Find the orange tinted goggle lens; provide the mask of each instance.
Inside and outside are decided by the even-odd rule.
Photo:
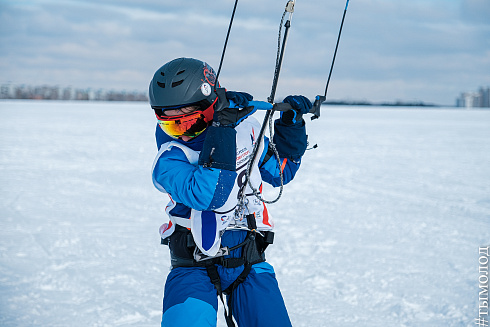
[[[206,129],[208,125],[203,114],[200,111],[189,114],[176,117],[172,117],[166,118],[160,116],[158,122],[163,131],[170,136],[176,138],[182,136],[195,137],[202,133]]]

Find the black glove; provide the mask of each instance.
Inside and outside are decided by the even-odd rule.
[[[226,96],[227,100],[231,100],[235,105],[235,106],[222,109],[221,111],[215,111],[213,119],[213,126],[230,127],[235,127],[249,116],[255,112],[256,108],[252,106],[248,106],[249,101],[253,100],[253,96],[245,92],[241,92],[227,91]]]
[[[212,126],[208,127],[202,150],[199,157],[198,164],[206,167],[224,169],[232,171],[236,171],[236,132],[235,127],[257,109],[247,104],[254,98],[249,93],[240,92],[226,91],[222,88],[217,89],[218,99],[218,103],[215,107]]]
[[[309,99],[301,95],[291,95],[286,97],[283,101],[283,103],[289,103],[293,108],[293,110],[289,110],[285,112],[281,112],[281,120],[284,124],[289,125],[295,124],[302,121],[302,115],[310,112],[311,108],[312,108],[312,104]]]

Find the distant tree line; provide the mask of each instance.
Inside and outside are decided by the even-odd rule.
[[[436,107],[439,105],[425,103],[421,101],[416,101],[408,102],[399,100],[394,102],[387,102],[375,103],[364,100],[355,100],[351,101],[345,100],[329,100],[323,103],[325,105],[339,105],[362,106],[398,106],[429,107]]]
[[[148,101],[147,94],[139,91],[121,91],[98,89],[82,89],[69,87],[51,86],[46,85],[40,86],[6,84],[0,85],[0,99],[28,99],[51,100],[70,100],[93,101]]]

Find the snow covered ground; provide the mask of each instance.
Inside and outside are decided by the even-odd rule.
[[[490,111],[479,110],[325,107],[320,120],[308,123],[311,144],[319,143],[317,149],[308,151],[296,179],[286,187],[281,202],[268,207],[276,222],[276,243],[268,249],[267,258],[274,266],[294,326],[473,326],[478,308],[478,247],[490,244]],[[150,171],[156,148],[153,137],[155,123],[153,114],[146,104],[61,102],[1,101],[0,106],[0,326],[159,326],[164,281],[169,269],[168,249],[159,244],[158,228],[165,220],[163,210],[167,200],[151,184]],[[268,190],[266,196],[273,197],[275,190]],[[225,326],[220,313],[219,326]]]

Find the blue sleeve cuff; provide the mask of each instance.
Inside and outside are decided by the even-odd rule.
[[[294,160],[297,160],[301,158],[305,152],[307,147],[307,138],[305,124],[304,119],[295,124],[289,125],[284,124],[280,119],[275,120],[274,133],[274,142],[281,158],[286,158]]]
[[[278,163],[276,158],[273,156],[261,167],[260,171],[263,181],[273,186],[273,187],[277,187],[281,185],[280,175],[280,171],[283,170],[283,184],[285,185],[291,181],[294,177],[300,166],[300,161],[294,161],[286,159],[283,159],[281,163]]]

